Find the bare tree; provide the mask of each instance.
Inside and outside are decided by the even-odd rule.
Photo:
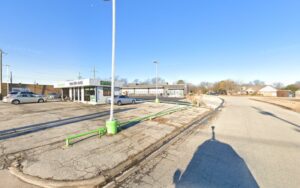
[[[284,84],[280,82],[276,82],[271,85],[277,89],[282,89],[284,86]]]
[[[239,87],[238,86],[234,81],[230,80],[222,80],[224,81],[217,82],[215,83],[213,88],[214,90],[215,91],[221,94],[227,94],[235,92],[239,90]]]
[[[133,82],[133,83],[137,84],[140,83],[140,80],[138,79],[134,79]]]
[[[166,83],[164,79],[160,77],[158,77],[157,80],[158,84],[165,84]],[[150,81],[151,84],[156,84],[156,78],[152,78]]]
[[[265,85],[265,82],[260,80],[255,80],[249,83],[250,85],[261,86]]]
[[[296,81],[298,82],[295,82],[295,84],[300,90],[300,81]]]
[[[213,83],[207,82],[201,82],[198,87],[199,87],[199,90],[202,91],[200,92],[204,94],[210,91],[210,89],[211,91],[213,87]]]
[[[118,80],[122,85],[123,86],[127,86],[128,84],[128,82],[126,78],[120,78],[122,79]]]

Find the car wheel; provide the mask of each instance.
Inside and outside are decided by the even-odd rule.
[[[20,101],[18,100],[14,100],[13,99],[12,104],[16,105],[20,104]]]
[[[123,105],[122,104],[121,101],[118,101],[117,104],[119,106]]]
[[[132,104],[135,104],[137,102],[134,100],[132,100]]]
[[[43,103],[45,101],[43,99],[39,99],[38,102],[39,103]]]

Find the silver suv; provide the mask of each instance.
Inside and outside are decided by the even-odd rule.
[[[125,104],[134,104],[136,103],[136,99],[135,98],[131,98],[127,96],[123,95],[119,95],[121,96],[115,96],[114,99],[114,104],[116,104],[120,106],[120,105]],[[110,97],[107,102],[109,105],[111,102]]]
[[[16,105],[22,103],[38,103],[45,102],[46,100],[46,98],[44,96],[35,94],[31,92],[18,92],[17,94],[9,95],[3,98],[3,102],[11,103]]]

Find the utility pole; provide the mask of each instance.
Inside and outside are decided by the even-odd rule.
[[[94,67],[92,71],[93,73],[93,78],[95,81],[96,77],[96,71],[97,73],[95,66]]]
[[[13,82],[12,71],[10,71],[10,79],[11,89],[13,87],[12,84]]]
[[[156,97],[155,102],[158,103],[160,102],[158,98],[158,66],[159,62],[157,61],[152,62],[155,64],[156,64]]]
[[[1,48],[0,50],[0,99],[2,99],[2,77],[3,79],[2,74],[2,55],[5,54],[6,54]]]
[[[78,78],[79,80],[82,79],[81,74],[79,71]]]
[[[7,95],[8,95],[10,91],[9,90],[9,79],[10,81],[9,74],[10,71],[9,70],[10,65],[7,64],[3,66],[6,66],[7,76]]]
[[[0,49],[0,99],[2,99],[2,55],[3,51]]]

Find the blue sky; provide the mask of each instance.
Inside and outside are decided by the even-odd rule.
[[[300,80],[300,0],[148,0],[117,0],[117,48],[116,71],[118,75],[131,81],[136,78],[142,80],[155,77],[154,59],[160,62],[160,76],[170,82],[181,79],[194,83],[199,83],[203,81],[214,81],[230,78],[239,81],[247,82],[256,79],[264,80],[268,83],[279,81],[287,84]],[[84,78],[92,76],[92,68],[96,66],[98,78],[110,78],[111,50],[111,2],[99,0],[1,0],[0,9],[1,22],[0,27],[0,47],[8,54],[3,57],[4,64],[10,64],[16,82],[34,83],[35,79],[38,83],[52,83],[59,80],[75,79],[80,71]]]

